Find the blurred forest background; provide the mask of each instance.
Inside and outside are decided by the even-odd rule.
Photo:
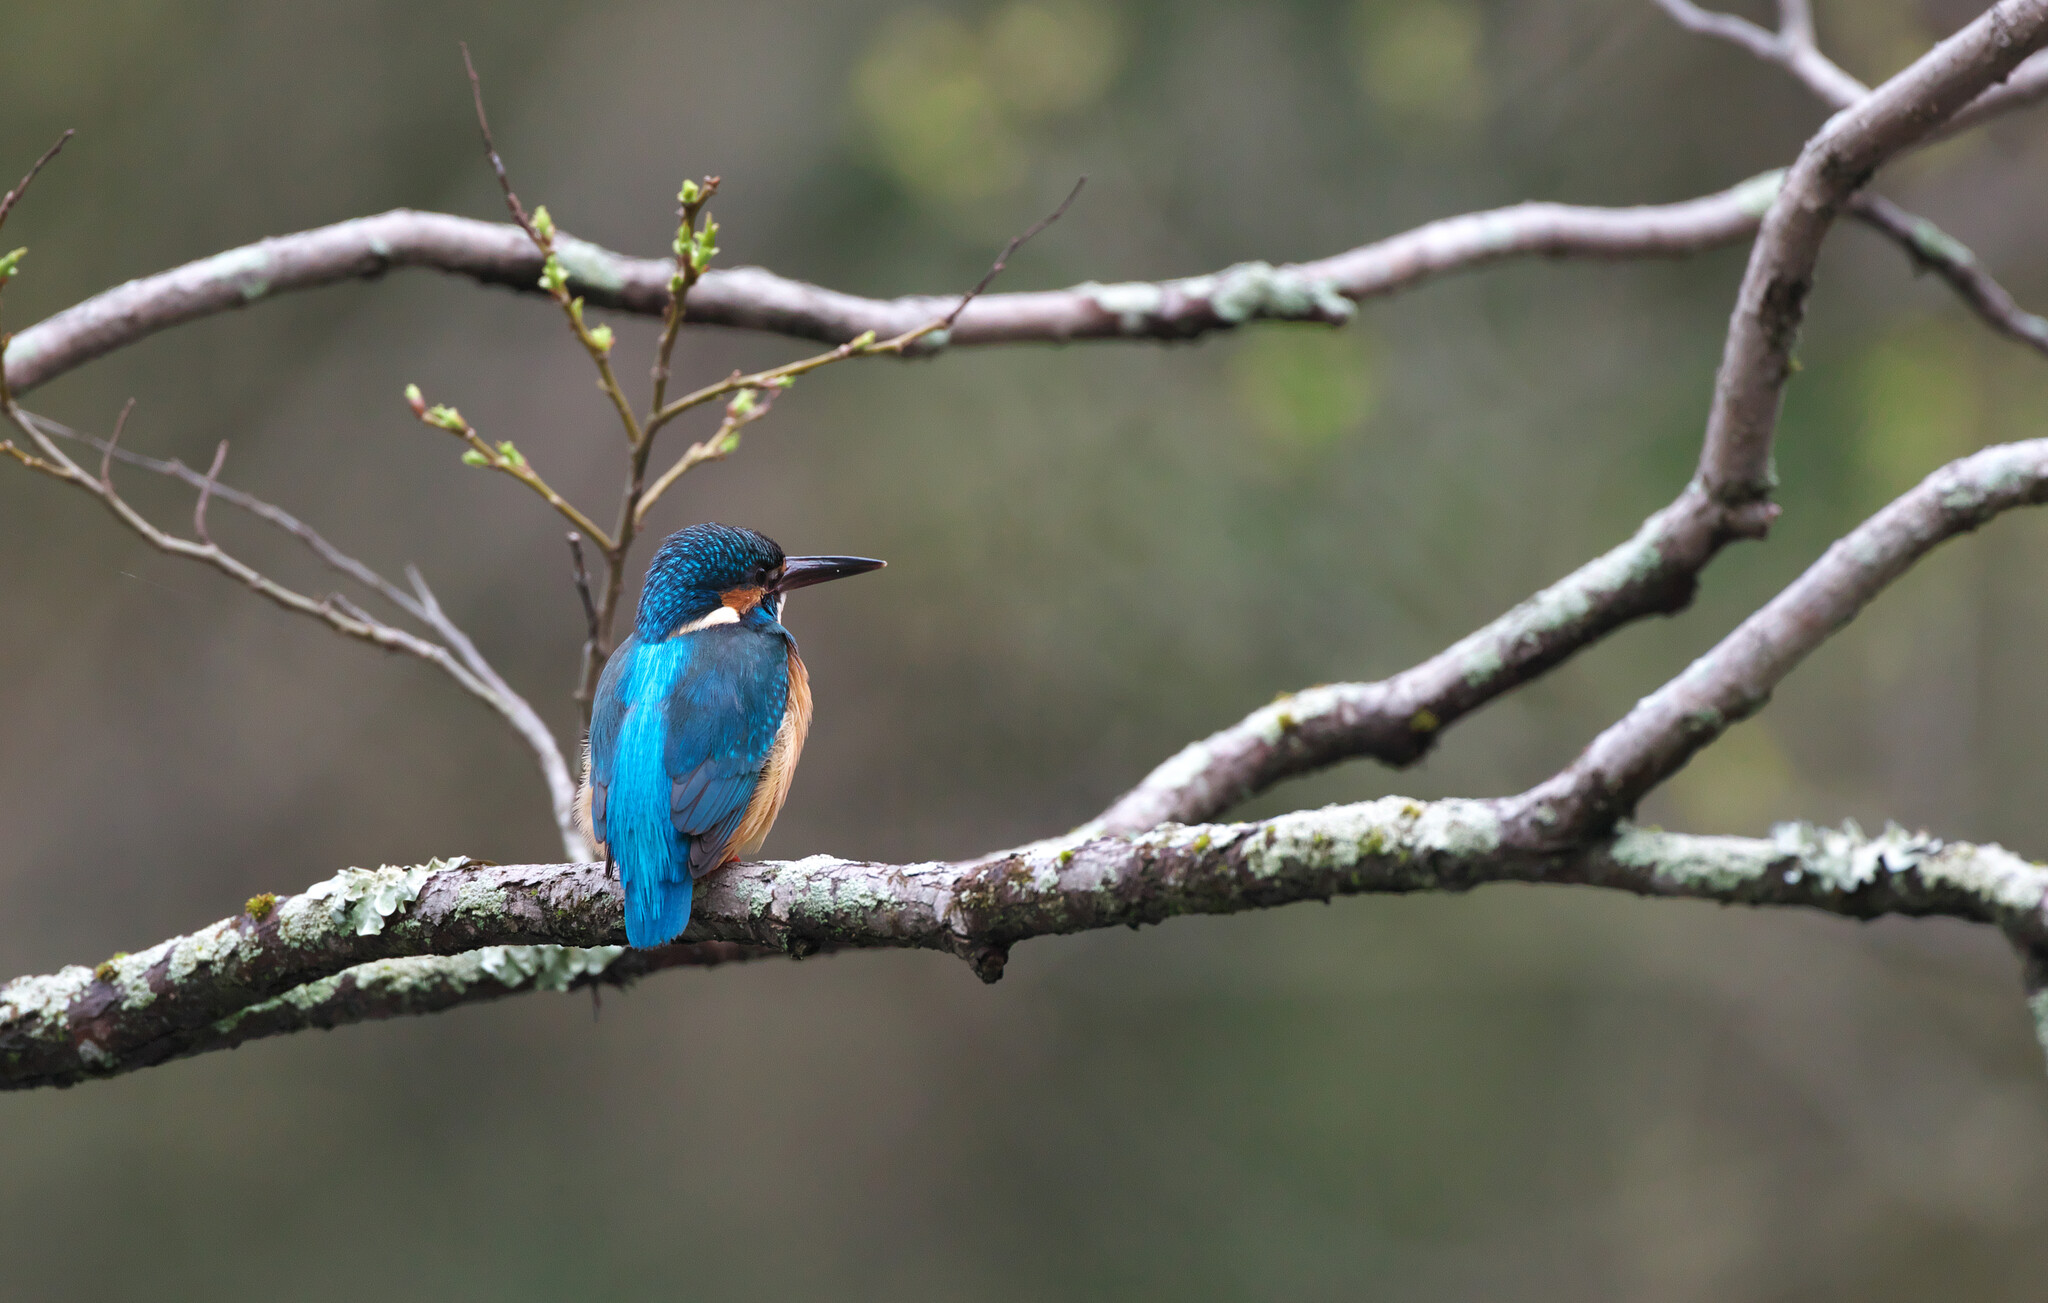
[[[1649,903],[1589,891],[1491,887],[1467,897],[1379,898],[1025,944],[992,990],[951,958],[895,952],[668,974],[605,1002],[550,996],[267,1043],[73,1090],[0,1098],[0,1294],[23,1299],[702,1296],[1658,1300],[2038,1298],[2048,1211],[2048,1090],[2006,946],[1991,930]],[[959,290],[1085,171],[1080,203],[1018,259],[999,289],[1156,277],[1327,254],[1438,216],[1535,197],[1615,205],[1683,199],[1787,162],[1824,115],[1786,75],[1674,27],[1645,0],[1419,0],[1241,5],[1131,0],[829,5],[412,0],[340,5],[14,0],[0,42],[0,170],[12,178],[65,126],[80,133],[7,228],[31,253],[5,304],[16,328],[119,281],[261,237],[406,204],[499,219],[455,45],[471,42],[518,190],[577,234],[631,253],[665,250],[680,178],[718,172],[723,258],[870,294]],[[1176,748],[1289,688],[1401,669],[1626,536],[1690,474],[1744,249],[1676,263],[1507,265],[1366,306],[1348,330],[1269,326],[1191,346],[1027,347],[842,366],[799,384],[729,463],[699,470],[656,514],[755,525],[793,549],[886,556],[887,574],[794,600],[820,716],[772,855],[962,856],[1073,826]],[[9,976],[139,948],[355,863],[559,858],[539,778],[502,723],[420,663],[378,656],[146,550],[79,493],[0,467],[0,973]],[[399,391],[414,380],[588,501],[616,492],[618,431],[548,304],[409,272],[183,327],[36,392],[30,407],[98,431],[135,395],[128,447],[199,462],[230,438],[226,480],[282,503],[389,573],[414,559],[490,656],[567,734],[580,623],[557,518],[409,417]],[[1779,447],[1785,513],[1770,542],[1727,552],[1689,613],[1629,630],[1459,727],[1411,773],[1358,764],[1279,790],[1247,813],[1367,797],[1507,794],[1548,774],[1889,496],[1964,449],[2039,433],[2048,366],[1986,330],[1867,230],[1831,239]],[[1690,830],[1760,833],[1781,818],[1901,823],[2047,855],[2044,519],[2018,516],[1937,554],[1650,803],[1645,819]],[[2030,112],[1890,168],[1879,187],[1967,241],[2026,305],[2048,306],[2048,111]],[[1977,10],[1951,0],[1822,0],[1822,43],[1864,79],[1885,77]],[[678,353],[686,377],[797,356],[788,341],[697,332]],[[293,554],[218,510],[216,532],[312,583]],[[123,486],[172,524],[191,502],[129,470]],[[622,374],[642,378],[651,326],[622,322]]]

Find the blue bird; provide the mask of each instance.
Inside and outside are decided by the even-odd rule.
[[[779,545],[752,530],[705,523],[670,534],[651,561],[633,630],[608,659],[597,689],[587,743],[586,775],[579,799],[579,820],[608,862],[616,864],[625,895],[627,938],[634,947],[660,946],[681,934],[688,923],[694,880],[758,849],[786,799],[813,710],[808,678],[794,639],[780,622],[786,595],[794,589],[881,568],[885,562],[857,557],[785,557]]]

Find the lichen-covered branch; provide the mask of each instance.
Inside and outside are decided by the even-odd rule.
[[[703,881],[686,943],[728,942],[806,955],[827,947],[925,948],[965,957],[986,981],[999,977],[1011,946],[1029,938],[1373,892],[1462,891],[1488,882],[1579,883],[1651,895],[1821,909],[1853,917],[1941,914],[2001,926],[2023,946],[2048,941],[2048,870],[2003,850],[1888,830],[1880,836],[1786,826],[1769,839],[1701,837],[1625,828],[1573,847],[1530,852],[1509,843],[1496,802],[1418,802],[1392,797],[1245,824],[1170,826],[1137,836],[1049,842],[966,862],[884,865],[815,856],[798,862],[742,864]],[[0,1087],[69,1085],[280,1032],[438,1009],[542,986],[558,988],[667,965],[660,952],[624,952],[619,890],[597,865],[485,867],[438,863],[410,868],[352,869],[284,901],[261,898],[242,914],[141,953],[0,985]],[[720,949],[674,962],[735,955]]]
[[[1733,312],[1708,422],[1698,475],[1711,495],[1733,507],[1766,503],[1772,484],[1770,446],[1821,244],[1842,209],[1882,163],[1927,138],[1979,94],[2006,77],[2025,58],[2048,41],[2048,0],[2002,0],[1887,82],[1833,117],[1799,154],[1763,221]]]
[[[1759,710],[1786,675],[1892,582],[1936,546],[2012,508],[2048,502],[2048,438],[1988,448],[1939,469],[1831,546],[1817,562],[1680,675],[1641,701],[1555,777],[1509,802],[1511,840],[1523,845],[1571,844],[1629,814],[1642,797],[1733,724]]]
[[[1775,173],[1712,195],[1672,204],[1622,209],[1531,203],[1444,219],[1316,262],[1277,267],[1254,262],[1178,281],[1080,285],[1064,290],[982,294],[938,340],[927,338],[921,347],[1098,339],[1183,339],[1261,319],[1343,321],[1356,301],[1406,289],[1442,274],[1521,256],[1615,259],[1684,256],[1736,243],[1753,235],[1777,185]],[[397,268],[431,269],[538,294],[543,258],[519,226],[434,213],[397,210],[243,246],[105,291],[17,333],[5,354],[7,380],[17,395],[161,330],[288,292],[377,277]],[[758,268],[706,271],[690,290],[688,322],[771,332],[838,345],[870,333],[888,339],[952,312],[958,295],[869,299],[795,281]],[[557,233],[554,246],[572,292],[596,306],[665,318],[674,266],[670,259],[630,257]]]
[[[423,955],[372,961],[304,985],[235,1012],[209,1025],[160,1039],[150,1047],[153,1063],[236,1047],[253,1040],[398,1017],[420,1016],[525,993],[624,987],[652,973],[678,967],[706,967],[761,958],[778,953],[727,942],[697,942],[636,951],[617,946],[493,946],[454,955]]]

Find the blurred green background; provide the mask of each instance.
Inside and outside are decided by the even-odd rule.
[[[668,975],[604,1002],[548,996],[268,1043],[72,1090],[0,1098],[0,1295],[20,1299],[700,1296],[764,1291],[830,1298],[2037,1299],[2048,1219],[2048,1091],[2006,948],[1994,933],[1497,886],[1462,898],[1367,899],[1024,945],[992,989],[951,959],[896,952]],[[1389,0],[1261,5],[1065,0],[950,5],[14,2],[0,24],[0,169],[11,177],[64,126],[81,132],[7,228],[32,253],[5,306],[17,326],[119,281],[256,238],[405,204],[496,218],[455,47],[472,43],[519,190],[581,236],[638,253],[664,249],[679,177],[719,172],[725,258],[872,294],[959,289],[1085,171],[1080,204],[1015,262],[1004,288],[1152,277],[1327,254],[1440,215],[1532,197],[1615,204],[1683,199],[1786,161],[1823,116],[1785,77],[1672,27],[1646,0]],[[1743,252],[1678,263],[1510,265],[1367,306],[1344,332],[1274,326],[1188,346],[1026,347],[838,368],[800,384],[730,462],[694,474],[658,514],[757,525],[793,549],[887,556],[888,574],[793,602],[821,705],[802,777],[769,852],[950,857],[1060,830],[1094,813],[1169,752],[1289,688],[1403,668],[1633,531],[1689,474]],[[558,856],[532,765],[504,727],[426,668],[342,642],[142,548],[79,494],[0,468],[0,974],[40,971],[146,945],[350,864]],[[280,501],[383,568],[416,559],[499,666],[567,732],[578,619],[556,519],[408,417],[399,390],[417,381],[591,502],[615,492],[618,436],[558,318],[540,301],[412,273],[283,300],[158,337],[36,393],[32,407],[101,430],[132,394],[131,447],[199,461],[229,437],[228,480]],[[1963,449],[2039,433],[2048,366],[1987,332],[1867,231],[1843,229],[1828,250],[1778,453],[1786,512],[1770,543],[1725,554],[1689,613],[1632,629],[1460,726],[1413,772],[1357,764],[1271,793],[1247,814],[1378,795],[1505,794],[1546,775],[1886,498]],[[2044,519],[2009,519],[1927,562],[1650,803],[1646,819],[1691,830],[1760,833],[1779,818],[1903,823],[2047,854]],[[2026,303],[2048,305],[2048,152],[2039,112],[1914,157],[1881,184],[1967,241]],[[1974,12],[1969,4],[1823,0],[1822,35],[1858,75],[1880,78]],[[786,341],[702,332],[680,354],[693,377],[796,355]],[[309,584],[298,557],[217,511],[220,536]],[[190,499],[128,475],[132,496],[178,523]],[[621,325],[636,376],[651,330]]]

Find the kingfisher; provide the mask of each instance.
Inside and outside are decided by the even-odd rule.
[[[813,713],[808,676],[794,639],[781,622],[786,596],[795,589],[883,568],[881,560],[842,556],[787,557],[775,542],[749,529],[704,522],[668,535],[650,562],[633,631],[608,658],[594,698],[578,812],[582,826],[623,883],[627,937],[633,947],[659,946],[681,935],[688,922],[695,880],[759,849],[786,799]]]

